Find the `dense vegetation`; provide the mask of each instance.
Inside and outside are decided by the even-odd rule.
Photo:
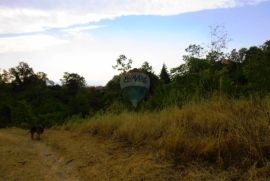
[[[160,110],[174,104],[179,107],[191,102],[205,100],[215,95],[221,97],[226,97],[236,99],[244,97],[251,97],[255,99],[260,99],[268,94],[270,89],[270,41],[265,42],[262,46],[255,46],[238,50],[232,50],[228,55],[222,52],[224,45],[219,42],[212,41],[211,49],[205,52],[201,46],[197,45],[190,45],[186,50],[188,54],[184,57],[185,63],[179,66],[174,68],[169,72],[164,64],[159,75],[155,74],[147,61],[139,69],[149,75],[151,81],[151,85],[149,93],[136,109],[135,111]],[[129,70],[131,67],[132,60],[128,59],[122,54],[117,61],[117,65],[113,66],[122,72],[115,76],[103,87],[92,87],[86,86],[85,79],[81,76],[75,73],[64,73],[63,78],[61,80],[61,85],[55,84],[47,78],[46,74],[42,72],[35,72],[26,62],[20,62],[19,65],[8,70],[1,70],[0,75],[0,127],[15,126],[27,127],[38,122],[42,122],[45,126],[51,126],[55,124],[61,124],[66,120],[72,117],[77,116],[84,118],[105,112],[119,113],[125,110],[133,110],[130,103],[122,98],[119,82],[121,74]]]

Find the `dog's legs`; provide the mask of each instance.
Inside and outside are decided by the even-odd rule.
[[[34,137],[34,132],[31,132],[31,138],[33,141]]]

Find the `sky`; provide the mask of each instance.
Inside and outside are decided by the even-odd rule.
[[[85,78],[89,86],[105,85],[118,72],[111,67],[116,64],[116,60],[122,53],[133,60],[133,67],[140,67],[144,61],[148,61],[153,67],[155,73],[159,75],[163,62],[167,65],[168,69],[175,67],[183,63],[182,58],[189,44],[199,44],[206,47],[210,40],[210,27],[219,25],[224,27],[230,39],[226,52],[234,48],[238,48],[262,45],[265,41],[270,39],[270,0],[75,0],[0,0],[0,69],[7,69],[17,66],[20,61],[27,62],[36,72],[40,71],[46,73],[49,79],[59,83],[65,72],[77,73]]]

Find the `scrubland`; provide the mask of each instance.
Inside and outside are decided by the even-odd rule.
[[[170,107],[161,111],[151,112],[123,112],[120,114],[103,114],[84,120],[74,120],[65,124],[61,129],[78,132],[82,134],[86,134],[104,139],[114,140],[121,144],[136,150],[140,150],[144,149],[150,152],[154,152],[157,157],[170,161],[175,168],[190,168],[194,167],[190,173],[209,173],[217,176],[214,170],[224,173],[221,180],[237,180],[241,179],[245,180],[264,179],[270,178],[270,99],[269,98],[259,99],[252,98],[240,100],[232,100],[224,98],[216,98],[198,103],[193,103],[180,107]]]
[[[149,112],[123,112],[119,114],[103,113],[87,119],[73,119],[62,125],[45,130],[40,140],[31,140],[27,130],[16,128],[10,128],[0,129],[0,168],[1,178],[5,180],[104,180],[161,180],[188,180],[218,180],[222,181],[241,180],[270,180],[270,101],[269,97],[262,99],[249,98],[237,100],[214,98],[210,100],[187,104],[182,107],[169,107],[161,111]]]

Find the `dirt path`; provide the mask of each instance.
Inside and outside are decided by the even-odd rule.
[[[62,180],[66,180],[75,181],[80,179],[71,172],[70,172],[67,164],[65,163],[63,158],[44,143],[43,140],[39,141],[29,139],[29,136],[25,130],[13,129],[9,129],[7,130],[0,130],[0,160],[1,164],[0,169],[0,173],[4,173],[0,180],[56,180],[54,181]]]
[[[66,181],[87,180],[122,180],[129,181],[153,180],[157,181],[162,180],[192,180],[189,175],[183,172],[183,168],[175,169],[173,165],[160,158],[156,153],[145,150],[134,149],[130,147],[124,147],[123,144],[105,139],[93,137],[86,133],[82,133],[60,130],[46,130],[40,141],[32,140],[25,130],[14,128],[12,129],[0,129],[0,180],[7,181],[11,180],[26,181],[32,180],[43,181],[57,181],[62,180]]]

